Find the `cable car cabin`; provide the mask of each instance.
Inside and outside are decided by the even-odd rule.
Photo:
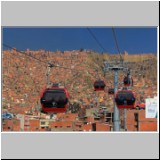
[[[94,90],[97,91],[103,91],[106,85],[104,81],[100,80],[96,81],[94,83]]]
[[[108,90],[108,94],[113,95],[114,93],[114,88],[109,88]]]
[[[65,112],[67,110],[68,102],[68,92],[65,88],[55,87],[50,87],[52,88],[48,88],[43,91],[41,96],[41,100],[39,101],[41,101],[42,111],[45,112],[53,112],[51,113]]]
[[[130,109],[135,107],[135,102],[136,98],[135,97],[135,93],[131,91],[125,90],[120,90],[122,91],[117,91],[116,95],[115,96],[115,101],[117,105],[118,108],[121,109],[123,108]]]
[[[126,76],[124,79],[123,84],[124,82],[124,86],[133,86],[133,79]]]

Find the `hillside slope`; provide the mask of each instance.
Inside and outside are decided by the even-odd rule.
[[[67,51],[63,52],[57,51],[58,52],[43,51],[45,50],[31,51],[27,50],[27,54],[31,55],[43,61],[54,63],[66,67],[73,68],[73,70],[70,70],[56,67],[51,69],[51,73],[50,80],[53,82],[59,82],[66,87],[69,93],[70,103],[79,102],[81,106],[86,106],[97,103],[96,102],[98,98],[100,104],[105,104],[109,109],[113,110],[113,103],[112,96],[107,94],[107,89],[113,86],[113,72],[107,72],[104,76],[103,67],[103,62],[112,60],[119,59],[118,55],[103,54],[99,54],[91,51]],[[23,55],[19,53],[14,50],[4,50],[2,58],[2,68],[3,66],[2,75],[2,84],[3,110],[7,110],[12,113],[16,114],[21,113],[34,112],[39,105],[40,93],[45,88],[46,84],[46,76],[47,66],[40,62],[32,58]],[[143,102],[145,98],[149,96],[152,97],[157,94],[157,59],[154,54],[142,54],[128,55],[124,55],[124,60],[130,62],[129,67],[131,68],[131,72],[134,79],[134,85],[133,89],[137,95],[137,103]],[[105,92],[95,93],[93,89],[93,83],[97,78],[101,78],[106,82],[107,86]],[[118,76],[119,81],[119,87],[123,86],[120,83],[123,79],[125,73],[120,72]]]

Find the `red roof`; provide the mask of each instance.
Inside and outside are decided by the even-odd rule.
[[[137,105],[140,106],[138,107],[145,108],[145,103],[141,103]]]

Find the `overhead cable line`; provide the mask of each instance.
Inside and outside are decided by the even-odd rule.
[[[106,52],[108,52],[106,50],[98,40],[97,38],[91,30],[91,28],[90,30],[87,26],[88,33],[89,32],[94,39],[100,47],[100,49],[101,47],[103,51]]]
[[[7,47],[7,48],[15,50],[25,56],[30,57],[38,61],[47,65],[52,68],[53,67],[57,67],[67,69],[73,70],[74,69],[70,68],[58,65],[46,62],[47,61],[43,61],[31,55],[29,55],[25,52],[19,51],[21,50],[15,49],[15,48],[3,43],[3,46]]]
[[[43,63],[47,64],[47,62],[45,61],[43,61],[31,55],[26,54],[26,53],[19,50],[15,48],[3,43],[3,46],[7,47],[7,48],[15,50],[20,53],[28,57],[30,57]]]
[[[123,62],[124,61],[121,53],[119,47],[116,35],[115,29],[112,27],[112,29],[115,41],[118,52],[120,56],[120,60],[122,64]]]

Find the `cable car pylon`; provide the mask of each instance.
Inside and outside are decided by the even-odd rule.
[[[118,90],[118,71],[125,71],[129,69],[127,68],[125,68],[123,64],[121,62],[115,61],[110,61],[112,62],[105,61],[104,64],[104,72],[110,71],[114,71],[114,94],[115,96]],[[113,125],[113,131],[120,131],[120,118],[119,109],[116,104],[115,99],[114,102],[114,110]]]

